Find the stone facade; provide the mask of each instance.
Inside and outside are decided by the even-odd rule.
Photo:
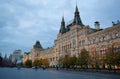
[[[46,59],[48,59],[50,64],[48,65],[51,66],[56,66],[58,64],[57,60],[58,62],[58,57],[57,53],[54,52],[54,47],[46,49],[43,49],[39,41],[36,41],[36,43],[31,50],[30,53],[25,53],[23,57],[23,63],[25,63],[25,61],[30,60],[32,60],[33,63],[35,60]]]
[[[54,47],[47,49],[43,49],[39,41],[37,41],[35,45],[33,47],[30,53],[28,58],[32,60],[32,61],[40,59],[48,59],[50,63],[50,66],[56,66],[58,63],[59,57],[67,55],[73,56],[74,54],[77,57],[81,50],[82,49],[84,48],[89,51],[91,56],[94,56],[96,52],[98,56],[99,56],[107,52],[109,47],[113,46],[114,47],[114,51],[120,51],[120,22],[117,23],[110,27],[104,29],[100,29],[100,24],[99,22],[95,22],[95,28],[91,28],[91,27],[87,25],[87,26],[82,23],[79,13],[77,5],[75,11],[74,15],[74,19],[69,24],[65,25],[64,17],[62,17],[61,25],[60,30],[57,36],[57,38],[54,42]]]
[[[30,57],[30,53],[26,53],[26,51],[23,56],[23,63],[24,65],[26,61],[32,59]]]
[[[64,56],[67,54],[71,56],[75,55],[75,57],[76,55],[77,57],[81,50],[82,49],[84,48],[90,52],[90,55],[94,55],[97,52],[98,55],[102,55],[102,54],[107,52],[109,47],[114,46],[114,51],[120,51],[120,22],[117,23],[110,27],[104,29],[100,29],[100,25],[99,22],[95,22],[95,28],[91,28],[90,26],[87,26],[83,24],[80,18],[79,12],[77,7],[76,5],[76,10],[75,12],[73,21],[67,25],[65,25],[64,18],[62,18],[61,26],[60,31],[57,36],[57,39],[54,41],[55,45],[54,50],[55,48],[55,52],[59,54],[59,57]],[[63,28],[64,26],[65,28],[65,29]],[[75,19],[76,17],[76,21]],[[65,30],[67,31],[64,31]]]

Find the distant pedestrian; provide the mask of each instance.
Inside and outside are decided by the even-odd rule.
[[[56,70],[59,70],[59,67],[57,65]]]
[[[47,69],[45,68],[47,67],[43,66],[43,70]]]

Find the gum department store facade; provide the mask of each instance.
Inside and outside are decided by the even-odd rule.
[[[29,54],[24,54],[23,60],[23,64],[27,59],[29,59],[33,61],[37,59],[48,59],[50,63],[50,66],[56,66],[58,63],[59,57],[67,55],[74,56],[72,55],[78,56],[79,52],[80,54],[81,49],[85,48],[85,49],[89,51],[91,56],[94,56],[96,53],[97,51],[97,55],[101,56],[103,54],[107,52],[109,47],[111,47],[113,44],[114,50],[115,52],[120,51],[120,24],[119,20],[117,24],[114,24],[113,22],[113,26],[104,29],[100,29],[100,25],[99,22],[95,22],[95,28],[92,28],[89,26],[84,25],[81,20],[78,9],[77,5],[75,9],[74,17],[73,21],[67,25],[65,25],[64,17],[62,17],[61,26],[59,32],[57,36],[57,38],[54,42],[54,47],[47,49],[43,49],[39,41],[37,41],[35,45],[33,47]]]

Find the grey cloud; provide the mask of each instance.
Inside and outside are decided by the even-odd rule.
[[[0,37],[0,51],[5,51],[7,52],[12,51],[18,48],[19,49],[20,48],[24,50],[22,51],[30,51],[30,50],[35,42],[36,40],[40,40],[42,45],[46,48],[46,47],[54,45],[53,44],[55,39],[56,39],[60,26],[61,18],[63,15],[64,13],[65,21],[66,23],[72,19],[73,20],[76,3],[74,0],[69,0],[71,1],[65,0],[58,0],[60,1],[54,0],[30,0],[0,0],[0,32],[1,30]],[[120,18],[119,13],[119,0],[105,0],[107,1],[101,0],[81,0],[77,2],[82,20],[85,25],[89,25],[93,27],[94,21],[98,20],[99,21],[101,22],[101,27],[107,26],[111,24],[111,21],[116,19]]]

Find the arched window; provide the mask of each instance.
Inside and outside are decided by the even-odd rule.
[[[118,33],[115,33],[115,34],[116,39],[119,35]]]

